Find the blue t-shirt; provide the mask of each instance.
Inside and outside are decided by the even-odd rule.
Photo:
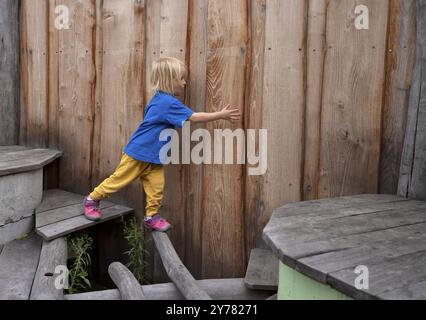
[[[162,164],[159,157],[160,149],[169,141],[160,141],[160,133],[165,129],[170,129],[174,127],[182,128],[185,121],[192,116],[193,112],[190,108],[185,105],[177,98],[165,92],[158,91],[147,106],[144,113],[144,119],[131,138],[124,150],[129,156],[141,161],[158,164]]]

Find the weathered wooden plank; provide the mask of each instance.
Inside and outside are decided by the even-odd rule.
[[[205,112],[205,101],[207,69],[206,63],[207,51],[207,29],[206,25],[207,17],[207,0],[198,0],[194,1],[189,1],[189,12],[188,16],[189,22],[189,32],[188,36],[189,40],[189,80],[187,86],[187,92],[189,105],[194,112]],[[193,276],[197,279],[201,278],[202,268],[202,215],[198,213],[203,211],[202,207],[203,197],[203,166],[192,164],[184,167],[186,171],[188,182],[188,190],[186,193],[185,201],[187,206],[188,214],[191,218],[185,220],[184,238],[185,236],[184,250],[185,250],[183,259],[184,263]],[[191,123],[191,131],[201,128],[205,128],[205,124],[201,123]]]
[[[416,20],[415,18],[416,6],[415,0],[390,0],[390,7],[388,39],[386,58],[386,77],[384,97],[384,103],[382,115],[382,134],[381,151],[379,192],[383,193],[396,194],[397,192],[400,164],[406,126],[409,94],[412,78],[414,61]]]
[[[48,2],[44,0],[23,0],[21,3],[21,23],[20,27],[21,45],[21,67],[22,89],[21,128],[23,128],[19,143],[22,144],[35,147],[46,147],[48,144],[48,45]]]
[[[49,242],[43,241],[38,265],[31,291],[30,300],[63,300],[64,298],[63,290],[55,288],[55,281],[57,277],[55,274],[57,266],[67,266],[67,242],[66,238],[60,238]]]
[[[40,214],[46,211],[50,211],[56,209],[76,204],[82,203],[84,199],[84,196],[79,194],[74,193],[59,189],[51,189],[43,192],[43,196],[42,201],[39,206],[37,206],[36,210],[36,214]]]
[[[379,167],[382,99],[384,81],[386,37],[388,14],[388,1],[366,0],[363,4],[369,8],[369,30],[357,30],[355,26],[355,9],[358,4],[357,0],[344,0],[340,1],[330,1],[327,10],[327,25],[326,29],[327,49],[324,68],[322,111],[321,116],[321,151],[319,168],[320,172],[318,191],[319,198],[364,193],[376,193],[378,189],[378,181],[377,168]]]
[[[48,149],[28,149],[24,150],[5,152],[0,153],[0,176],[40,169],[44,166],[50,163],[56,159],[62,156],[62,152],[58,150]]]
[[[84,214],[83,202],[81,200],[79,204],[65,206],[60,208],[36,214],[36,228],[40,228],[46,226],[50,224],[56,223]],[[101,201],[100,206],[101,210],[103,211],[107,208],[114,206],[114,203],[103,201]]]
[[[426,15],[426,5],[425,1],[417,0],[417,53],[418,55],[415,67],[421,69],[420,82],[420,90],[421,94],[418,98],[414,97],[418,103],[418,113],[414,155],[414,160],[412,168],[412,175],[411,184],[408,191],[408,196],[411,198],[426,200],[426,80]]]
[[[109,265],[108,271],[111,277],[111,278],[118,288],[122,300],[146,300],[146,299],[141,286],[129,269],[128,270],[125,266],[118,262],[115,262]]]
[[[368,234],[355,235],[343,238],[339,238],[322,241],[318,243],[303,243],[295,248],[293,248],[287,253],[296,259],[297,268],[307,274],[321,282],[325,282],[328,274],[332,272],[351,267],[354,268],[358,265],[363,265],[382,262],[385,263],[388,258],[410,254],[421,251],[426,250],[426,238],[423,233],[426,228],[424,223],[414,225],[376,231]]]
[[[8,146],[0,146],[0,154],[12,152],[22,151],[24,150],[28,150],[28,147],[23,146],[19,145],[12,145]]]
[[[5,245],[0,256],[0,300],[28,300],[30,295],[31,288],[39,260],[41,247],[41,239],[33,233],[26,239],[13,241]]]
[[[19,54],[20,56],[19,47],[19,2],[14,0],[5,0],[0,2],[0,36],[1,40],[0,63],[0,82],[2,85],[2,90],[0,90],[0,114],[2,115],[0,119],[0,145],[10,145],[17,144],[19,140],[19,116],[20,112],[19,107],[20,97]]]
[[[224,279],[214,279],[196,280],[197,284],[211,296],[215,300],[263,300],[270,296],[274,293],[271,291],[255,290],[251,290],[246,287],[242,278],[228,278]],[[160,283],[162,284],[146,285],[141,286],[146,296],[147,300],[183,300],[185,299],[179,291],[174,283]],[[121,299],[119,291],[116,289],[77,294],[65,295],[65,300],[119,300]]]
[[[211,300],[211,297],[203,290],[198,286],[196,281],[183,264],[176,252],[167,234],[161,232],[153,231],[152,236],[157,249],[160,255],[165,269],[168,275],[185,298],[189,300]]]
[[[245,283],[248,287],[252,289],[263,290],[278,290],[278,261],[277,257],[273,254],[271,250],[268,250],[256,248],[251,251],[250,258],[246,273],[245,279]]]
[[[57,41],[59,54],[58,59],[59,67],[58,76],[59,86],[58,97],[59,105],[55,119],[60,129],[57,142],[59,149],[64,151],[64,156],[61,160],[59,171],[59,187],[67,190],[85,194],[89,191],[91,172],[91,156],[93,124],[93,118],[95,114],[93,97],[96,77],[94,65],[95,10],[94,1],[78,0],[62,0],[56,4],[65,5],[69,11],[69,30],[62,29],[56,30]],[[80,141],[77,143],[70,143],[70,141]]]
[[[328,1],[324,0],[309,0],[307,23],[307,37],[306,60],[307,65],[306,78],[306,101],[304,155],[303,200],[317,199],[319,194],[318,187],[318,181],[320,174],[318,168],[320,160],[321,132],[321,114],[323,87],[322,84],[325,58],[326,48],[326,17]]]
[[[248,30],[251,41],[248,42],[248,52],[247,56],[248,62],[246,95],[245,111],[246,109],[246,128],[258,130],[262,129],[263,123],[263,90],[263,86],[265,43],[266,5],[266,0],[249,1],[249,23]],[[251,250],[256,247],[260,248],[265,246],[261,238],[261,232],[267,219],[269,218],[269,212],[265,212],[262,197],[262,189],[265,183],[263,175],[248,175],[249,166],[246,165],[244,187],[245,187],[244,198],[245,210],[244,214],[245,256],[249,258]],[[251,143],[255,145],[257,150],[259,150],[259,139],[254,139],[257,141],[247,140],[248,144]],[[266,213],[267,217],[263,217]]]
[[[37,233],[42,236],[46,240],[50,240],[58,238],[76,231],[84,229],[100,223],[114,219],[133,212],[133,209],[119,205],[115,205],[104,209],[102,219],[99,221],[91,221],[87,219],[82,215],[78,216],[65,220],[50,224],[36,229]]]
[[[226,154],[233,153],[233,165],[213,164],[205,164],[203,175],[203,207],[202,270],[202,278],[231,277],[238,277],[244,274],[246,263],[243,232],[244,225],[243,218],[243,166],[237,162],[237,158],[244,157],[239,150],[227,150],[223,148],[222,153],[213,156],[220,158],[223,164]],[[206,106],[206,112],[212,112],[219,111],[228,104],[240,109],[241,119],[237,122],[232,124],[225,121],[218,121],[207,123],[206,127],[212,135],[215,129],[229,129],[233,130],[243,127],[244,112],[244,96],[246,81],[248,29],[247,23],[248,15],[247,1],[240,0],[232,1],[219,0],[208,2],[208,39]]]
[[[277,300],[277,294],[274,294],[272,295],[266,299],[264,300]]]
[[[361,290],[355,288],[354,283],[358,274],[354,272],[354,268],[346,269],[330,273],[328,279],[329,284],[338,290],[356,299],[381,299],[381,293],[398,289],[415,284],[420,281],[424,280],[426,276],[426,271],[424,267],[426,260],[426,256],[425,251],[421,251],[410,254],[398,256],[394,258],[389,258],[376,264],[374,263],[365,262],[369,272],[369,289]]]

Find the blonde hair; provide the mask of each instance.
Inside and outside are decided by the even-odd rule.
[[[184,75],[186,71],[186,67],[184,63],[180,60],[172,57],[164,57],[159,59],[152,64],[151,77],[151,88],[153,93],[156,93],[158,91],[162,91],[166,92],[170,94],[174,94],[173,80],[180,81]]]

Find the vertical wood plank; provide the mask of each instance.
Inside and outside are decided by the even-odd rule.
[[[19,136],[19,117],[20,111],[19,107],[20,97],[20,79],[19,74],[20,70],[19,63],[20,47],[19,43],[20,39],[19,32],[19,2],[15,0],[2,0],[0,3],[0,80],[1,87],[0,92],[0,130],[1,134],[0,139],[0,145],[14,145],[18,144]]]
[[[326,13],[329,0],[310,0],[309,4],[307,21],[308,25],[307,30],[307,48],[306,52],[307,56],[306,97],[305,136],[304,161],[303,194],[303,200],[310,200],[318,198],[318,182],[319,174],[318,170],[320,151],[320,145],[321,109],[323,76],[325,52],[325,43]]]
[[[246,118],[245,123],[246,129],[262,129],[263,121],[263,86],[264,64],[266,10],[267,0],[251,0],[249,3],[249,26],[250,38],[248,56],[249,54],[249,70],[247,87],[245,92],[246,100]],[[262,196],[262,192],[265,181],[264,177],[261,175],[252,176],[248,174],[248,166],[246,166],[245,175],[245,194],[244,223],[245,249],[245,256],[250,258],[251,249],[258,247],[262,247],[261,236],[261,231],[263,227],[259,222],[265,213],[265,205]],[[257,138],[256,143],[256,150],[259,150],[259,143]]]
[[[398,195],[417,199],[426,200],[426,151],[426,79],[426,17],[426,2],[421,0],[416,1],[417,19],[416,27],[417,31],[417,39],[414,72],[412,85],[410,93],[407,127],[402,157],[401,162],[400,175],[398,187]]]
[[[204,167],[204,195],[202,257],[202,278],[219,277],[235,277],[242,276],[245,270],[245,263],[243,229],[243,166],[238,164],[228,165],[211,164]],[[221,110],[227,103],[244,109],[244,96],[248,33],[247,21],[248,17],[248,11],[247,2],[242,0],[234,1],[217,0],[208,2],[208,51],[207,66],[206,111],[210,112]],[[213,129],[229,128],[233,130],[244,127],[242,119],[239,123],[230,124],[224,121],[209,122],[206,126],[213,136]]]
[[[383,126],[381,147],[380,176],[379,193],[396,194],[397,190],[402,151],[406,126],[409,95],[413,72],[414,58],[416,37],[415,33],[416,29],[416,5],[415,0],[390,0],[390,11],[386,66],[385,101],[382,116],[382,124]]]
[[[207,30],[207,0],[195,0],[189,2],[189,20],[188,35],[190,43],[189,46],[189,79],[187,93],[189,105],[195,112],[205,112],[205,106],[206,82]],[[188,185],[188,190],[186,200],[187,207],[185,221],[185,250],[184,263],[192,275],[197,279],[201,279],[202,253],[202,215],[203,209],[202,205],[203,201],[203,165],[198,165],[192,164],[187,167]],[[195,130],[199,128],[205,128],[205,124],[191,123],[191,131]]]
[[[266,12],[265,51],[265,63],[263,97],[263,127],[268,130],[268,165],[261,197],[265,207],[265,212],[258,223],[264,227],[269,220],[273,209],[289,202],[301,201],[303,167],[304,121],[305,94],[304,89],[305,75],[306,27],[307,5],[306,1],[293,0],[284,2],[279,0],[267,1]]]
[[[20,136],[20,143],[33,147],[46,147],[48,143],[48,97],[47,93],[48,81],[48,3],[44,0],[23,0],[21,4],[21,75],[23,84],[22,87],[22,102],[23,104],[21,121],[25,127],[25,135]]]
[[[321,145],[319,191],[319,198],[364,193],[378,193],[378,174],[380,150],[381,118],[384,78],[386,36],[389,5],[389,1],[373,1],[343,0],[330,2],[327,14],[327,49],[324,73],[324,91],[322,104],[321,125]],[[355,7],[361,4],[366,5],[369,9],[369,30],[356,30],[355,25]]]
[[[59,171],[60,177],[59,188],[74,192],[87,193],[90,188],[92,135],[94,111],[93,103],[95,75],[93,54],[95,22],[95,13],[94,0],[89,1],[83,0],[76,1],[72,0],[58,0],[56,5],[65,5],[69,11],[69,29],[57,30],[59,50],[59,72],[58,76],[59,82],[59,105],[57,117],[58,129],[58,147],[64,153],[61,159]]]
[[[96,75],[96,83],[94,95],[94,129],[92,139],[93,143],[91,184],[92,190],[115,171],[121,158],[123,149],[143,119],[144,96],[145,50],[145,2],[136,0],[125,0],[121,1],[109,0],[97,0],[95,4],[96,8],[96,32],[95,49],[96,63],[95,67]],[[110,200],[120,204],[125,204],[134,209],[140,222],[144,213],[143,188],[139,180],[136,180],[118,192],[112,195]],[[110,257],[114,255],[106,246],[99,250],[99,257]],[[114,241],[114,235],[106,233],[99,237],[106,242]],[[105,266],[100,260],[100,268]],[[105,275],[106,268],[101,270]]]

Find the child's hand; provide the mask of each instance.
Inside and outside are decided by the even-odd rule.
[[[236,108],[232,109],[231,110],[231,106],[228,104],[227,106],[220,111],[222,119],[234,122],[239,120],[241,116],[239,109]]]

